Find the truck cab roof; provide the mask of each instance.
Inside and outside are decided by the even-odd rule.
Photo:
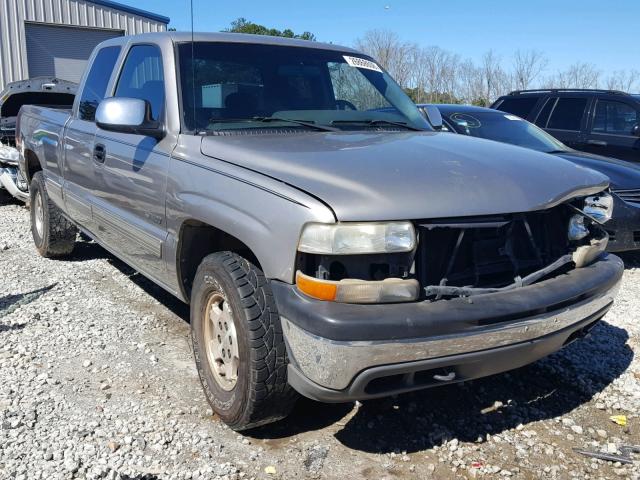
[[[228,32],[211,33],[207,32],[179,32],[171,31],[169,32],[155,32],[114,38],[101,43],[100,46],[117,45],[124,45],[131,42],[138,43],[150,42],[157,43],[170,42],[174,43],[203,42],[238,43],[250,43],[254,44],[292,46],[296,47],[348,52],[355,53],[361,53],[351,48],[338,45],[306,40],[272,36],[234,33]]]

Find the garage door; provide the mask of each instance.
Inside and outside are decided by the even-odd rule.
[[[123,35],[122,31],[93,29],[77,27],[64,27],[38,24],[26,23],[25,28],[29,74],[31,78],[38,76],[55,76],[62,79],[79,82],[83,73],[88,60],[95,46],[103,41]]]

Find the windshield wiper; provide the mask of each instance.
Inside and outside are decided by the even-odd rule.
[[[337,128],[324,125],[315,124],[315,123],[292,119],[276,117],[271,116],[269,117],[253,117],[252,120],[265,123],[274,122],[286,122],[295,124],[307,127],[316,129],[320,131],[334,132],[341,131]]]
[[[353,119],[355,120],[335,120],[331,122],[332,126],[334,124],[360,123],[371,126],[380,125],[388,125],[400,127],[415,131],[426,131],[428,130],[415,127],[410,125],[405,122],[400,122],[388,120],[380,119],[371,119],[359,120]]]
[[[340,129],[324,125],[315,124],[315,123],[298,120],[276,117],[265,117],[255,116],[257,117],[245,118],[233,118],[211,119],[208,121],[211,123],[218,123],[222,124],[227,123],[243,123],[258,122],[262,123],[279,122],[283,122],[290,123],[321,131],[332,132],[339,132]],[[212,129],[207,129],[203,132],[210,132]]]

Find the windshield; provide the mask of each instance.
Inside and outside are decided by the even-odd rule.
[[[256,128],[318,129],[335,130],[378,128],[430,130],[425,120],[403,90],[370,58],[336,51],[308,48],[254,44],[210,42],[196,42],[193,46],[193,63],[191,42],[179,44],[178,49],[182,104],[182,120],[186,130],[200,132]]]
[[[458,133],[476,137],[498,141],[528,148],[547,153],[570,150],[564,144],[534,125],[514,115],[497,112],[475,112],[471,113],[455,113],[445,116],[452,128]]]

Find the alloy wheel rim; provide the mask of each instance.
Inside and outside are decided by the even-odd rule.
[[[36,232],[41,239],[43,234],[44,215],[44,211],[42,203],[42,198],[40,192],[36,192],[35,200],[34,205],[34,216]]]
[[[236,329],[232,311],[223,294],[219,292],[212,292],[208,297],[204,314],[204,325],[205,347],[208,361],[217,384],[225,391],[230,391],[235,387],[238,377],[239,354]]]

